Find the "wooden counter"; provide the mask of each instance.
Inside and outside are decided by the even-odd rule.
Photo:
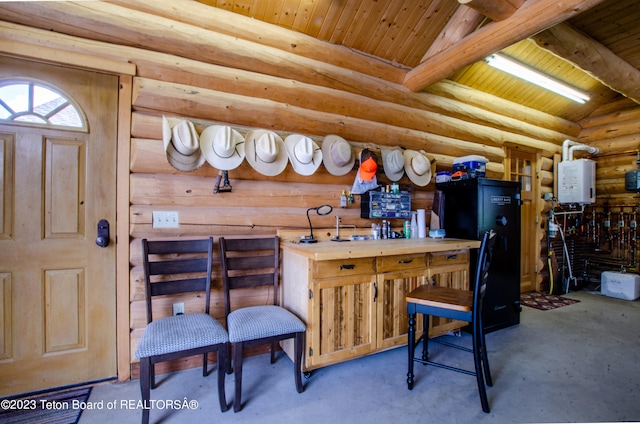
[[[427,283],[458,288],[469,288],[469,249],[478,248],[480,241],[453,239],[400,239],[335,242],[324,239],[314,244],[303,244],[296,241],[300,238],[286,236],[281,236],[282,264],[282,304],[301,318],[307,324],[303,369],[307,371],[406,344],[408,324],[405,295],[416,287]],[[435,335],[458,329],[466,323],[435,318],[430,326],[430,335]],[[285,342],[282,347],[289,356],[293,358],[293,343]]]
[[[317,261],[350,258],[358,258],[397,255],[434,252],[475,248],[479,248],[481,241],[448,238],[438,239],[424,238],[426,239],[397,239],[353,241],[344,242],[326,241],[310,244],[299,243],[298,241],[285,241],[281,243],[281,248]]]

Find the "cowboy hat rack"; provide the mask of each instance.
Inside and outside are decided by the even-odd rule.
[[[262,129],[246,128],[217,124],[206,126],[199,137],[192,120],[162,116],[163,142],[167,160],[171,166],[182,172],[191,172],[201,167],[206,162],[219,171],[214,188],[214,193],[231,192],[231,187],[227,172],[237,168],[245,161],[260,174],[267,176],[275,176],[283,172],[289,162],[294,171],[300,175],[307,176],[313,175],[322,163],[329,174],[336,176],[342,176],[360,168],[360,155],[363,150],[369,150],[382,157],[382,170],[389,182],[398,181],[405,176],[416,186],[427,186],[435,173],[436,159],[425,152],[390,146],[379,147],[370,143],[351,143],[337,135],[331,134],[324,137],[317,137]]]

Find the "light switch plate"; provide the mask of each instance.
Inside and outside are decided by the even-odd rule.
[[[152,228],[179,228],[179,213],[176,211],[153,211],[153,215]]]

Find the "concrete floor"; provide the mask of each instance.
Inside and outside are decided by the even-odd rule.
[[[197,401],[197,408],[179,410],[155,409],[151,411],[151,422],[160,423],[297,423],[391,423],[395,422],[436,423],[519,423],[640,421],[640,301],[631,302],[580,291],[567,295],[582,302],[555,310],[543,311],[523,307],[520,325],[487,334],[487,341],[494,385],[487,390],[492,413],[482,413],[474,377],[416,364],[416,383],[412,392],[406,388],[407,354],[404,347],[316,370],[305,382],[305,390],[301,395],[295,391],[291,361],[284,355],[272,366],[267,355],[247,358],[244,368],[242,411],[221,413],[218,406],[215,371],[204,379],[199,368],[157,377],[160,384],[152,393],[152,400],[180,400]],[[108,384],[93,388],[89,401],[96,409],[83,412],[79,423],[140,423],[141,411],[124,406],[140,401],[139,380],[124,383]],[[434,358],[447,356],[447,360],[472,366],[471,355],[432,344]],[[226,376],[228,402],[232,403],[234,376]],[[463,333],[460,340],[467,343],[471,337]]]

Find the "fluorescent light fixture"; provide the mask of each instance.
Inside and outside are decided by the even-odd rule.
[[[539,72],[500,53],[496,53],[484,59],[490,66],[537,85],[541,87],[561,95],[573,101],[583,104],[589,100],[589,95],[564,83],[554,79]]]

